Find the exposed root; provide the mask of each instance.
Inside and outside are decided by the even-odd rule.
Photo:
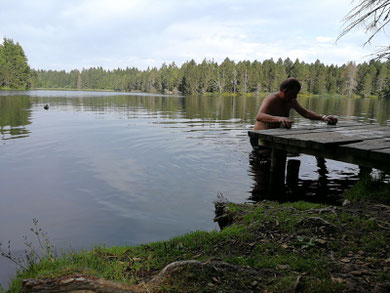
[[[90,293],[94,292],[99,293],[135,293],[152,291],[161,284],[174,273],[180,270],[185,269],[191,270],[195,268],[203,268],[208,267],[218,271],[223,271],[227,270],[236,273],[243,273],[255,277],[261,272],[246,267],[242,267],[219,261],[209,260],[204,262],[192,260],[174,262],[168,265],[158,274],[147,283],[135,286],[129,286],[95,277],[83,275],[74,275],[57,278],[41,279],[25,279],[23,282],[23,293],[30,293],[41,292],[45,293],[64,292],[85,292]],[[275,275],[274,270],[262,270],[261,273],[265,275],[270,274]]]
[[[68,292],[77,292],[81,291],[91,293],[89,292],[104,293],[137,293],[142,292],[135,287],[126,286],[126,285],[103,279],[90,276],[82,275],[70,275],[58,278],[40,279],[27,279],[23,280],[23,293],[28,293],[39,292],[43,293]]]
[[[180,261],[174,262],[168,265],[156,276],[149,283],[157,284],[161,283],[166,277],[179,270],[183,268],[198,267],[202,268],[208,266],[213,268],[218,271],[219,270],[229,269],[231,271],[249,274],[253,275],[257,275],[258,271],[249,268],[233,265],[225,262],[219,261],[213,261],[211,260],[203,262],[194,260],[188,260],[184,261]]]

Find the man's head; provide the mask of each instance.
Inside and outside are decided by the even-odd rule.
[[[280,86],[280,91],[281,97],[287,100],[288,101],[290,101],[297,98],[297,96],[301,88],[301,85],[297,79],[293,78],[288,78],[282,82]]]

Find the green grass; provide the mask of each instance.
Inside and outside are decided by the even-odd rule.
[[[16,88],[2,87],[1,86],[0,90],[15,91],[19,91],[28,90],[24,87]]]
[[[390,203],[390,185],[382,182],[378,180],[372,179],[368,176],[357,182],[353,187],[344,194],[344,198],[353,201],[366,200],[370,200],[378,202],[386,203]]]
[[[279,204],[272,202],[263,202],[256,204],[228,204],[226,208],[233,218],[233,224],[220,231],[203,232],[198,231],[164,241],[129,247],[96,247],[88,251],[68,253],[52,261],[47,258],[26,270],[20,271],[14,279],[8,292],[20,292],[22,279],[27,278],[42,278],[57,277],[75,273],[87,274],[132,285],[141,283],[155,275],[170,263],[181,260],[195,260],[202,261],[219,260],[243,268],[249,268],[259,272],[257,278],[247,272],[219,271],[207,266],[202,268],[180,269],[152,292],[212,292],[218,288],[218,292],[242,292],[246,290],[280,292],[290,292],[299,278],[299,289],[305,292],[339,292],[345,289],[345,284],[332,281],[332,274],[339,272],[343,266],[336,261],[364,251],[364,260],[374,266],[380,266],[382,260],[389,248],[389,233],[379,230],[375,220],[348,212],[339,211],[335,213],[323,210],[328,208],[324,205],[301,202]],[[303,225],[309,218],[321,218],[336,228],[325,235],[318,224]],[[374,282],[389,279],[389,273],[378,270],[377,275],[372,276]],[[336,259],[329,259],[329,250]]]
[[[119,91],[112,89],[86,89],[68,88],[33,88],[30,90],[45,90],[62,91],[92,91],[109,92],[126,92],[124,91]]]

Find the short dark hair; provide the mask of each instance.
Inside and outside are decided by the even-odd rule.
[[[292,77],[290,77],[283,81],[280,85],[280,91],[283,91],[285,89],[297,89],[299,92],[301,88],[301,85],[297,79]]]

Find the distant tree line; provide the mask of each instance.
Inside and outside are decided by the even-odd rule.
[[[31,81],[30,79],[31,77],[30,68],[27,63],[27,58],[22,48],[19,43],[15,44],[13,40],[11,39],[4,38],[2,44],[0,44],[0,88],[21,89],[29,89]]]
[[[39,70],[31,70],[27,63],[27,59],[21,46],[10,39],[4,38],[0,48],[0,88],[22,89],[35,88],[99,89],[122,91],[137,91],[157,93],[181,93],[186,95],[195,94],[218,93],[237,93],[241,94],[250,93],[273,92],[277,91],[280,83],[289,76],[298,78],[302,84],[302,93],[317,94],[336,94],[347,95],[390,97],[390,60],[383,62],[376,60],[359,64],[350,62],[341,66],[331,65],[325,65],[318,60],[312,64],[297,60],[293,61],[288,58],[284,60],[280,58],[276,61],[269,59],[262,61],[241,61],[237,63],[227,58],[220,64],[212,60],[204,60],[198,64],[193,60],[189,61],[178,67],[174,62],[168,65],[164,63],[160,68],[149,68],[145,70],[140,70],[135,67],[122,69],[106,70],[101,67],[95,67],[87,69],[67,71]]]
[[[220,64],[211,60],[205,60],[198,64],[193,60],[186,62],[179,68],[174,62],[168,65],[164,63],[160,68],[150,68],[143,70],[133,68],[106,70],[101,67],[78,70],[73,70],[69,72],[63,71],[41,70],[33,71],[33,87],[40,88],[101,89],[123,91],[137,91],[159,93],[203,94],[208,93],[238,93],[242,94],[249,93],[272,92],[277,91],[280,83],[289,76],[298,78],[302,84],[302,93],[319,94],[332,94],[388,97],[390,96],[390,61],[383,62],[374,60],[367,63],[357,64],[350,62],[341,66],[333,65],[325,65],[318,60],[310,64],[298,60],[292,61],[288,58],[284,60],[280,58],[276,61],[269,59],[262,62],[256,61],[241,61],[237,63],[227,58]]]

